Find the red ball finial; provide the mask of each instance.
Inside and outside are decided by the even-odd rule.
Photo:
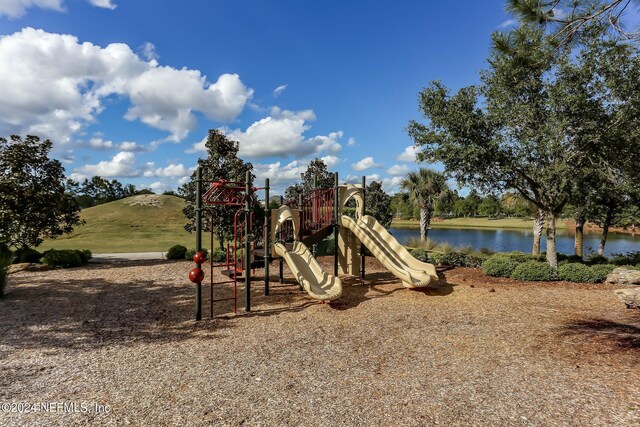
[[[193,259],[195,263],[201,264],[205,262],[207,258],[204,252],[200,251],[194,255]]]
[[[204,278],[204,271],[201,269],[196,267],[192,269],[189,273],[189,280],[194,283],[201,283]]]

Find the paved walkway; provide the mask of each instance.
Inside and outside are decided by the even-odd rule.
[[[91,261],[96,262],[103,262],[124,261],[147,260],[160,260],[165,259],[165,252],[140,252],[138,253],[111,253],[93,254]]]

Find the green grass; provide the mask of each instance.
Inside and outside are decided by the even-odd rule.
[[[52,248],[59,249],[88,249],[95,253],[103,253],[165,251],[175,244],[180,244],[190,248],[195,247],[195,234],[189,234],[183,228],[187,221],[182,211],[185,203],[183,199],[175,196],[157,196],[160,202],[160,206],[141,205],[131,205],[132,198],[128,198],[85,209],[81,213],[81,218],[86,221],[85,225],[76,227],[73,233],[54,240],[47,240],[37,249],[41,251]],[[208,248],[210,243],[208,234],[203,233],[203,245]]]
[[[533,226],[533,219],[511,218],[498,219],[478,218],[454,218],[435,221],[431,221],[431,228],[459,228],[514,229],[531,229]],[[419,221],[413,220],[394,220],[391,227],[396,227],[419,228]],[[556,221],[556,229],[564,229],[565,225],[564,221]]]

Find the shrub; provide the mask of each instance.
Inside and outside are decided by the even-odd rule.
[[[436,265],[440,264],[440,261],[444,254],[445,253],[439,252],[433,252],[429,254],[427,263],[428,262],[429,262]]]
[[[176,260],[185,259],[185,255],[187,250],[187,248],[181,245],[175,245],[170,248],[169,249],[165,257],[169,260]]]
[[[426,251],[424,249],[420,248],[416,248],[410,251],[410,252],[412,256],[418,260],[423,262],[427,262],[428,260],[428,255]]]
[[[456,251],[450,251],[442,254],[439,260],[439,264],[445,265],[458,266],[466,266],[466,260],[467,256],[464,252]]]
[[[497,254],[493,255],[483,262],[482,267],[484,274],[495,277],[510,277],[512,273],[518,264],[515,260],[510,257],[503,254]]]
[[[518,251],[511,251],[513,252],[504,253],[505,256],[507,256],[518,263],[523,263],[521,262],[536,260],[536,257],[530,254],[528,254]]]
[[[566,258],[566,260],[570,263],[584,263],[584,261],[582,257],[577,255],[571,255]]]
[[[334,255],[335,251],[335,242],[334,238],[330,237],[321,241],[316,248],[316,252],[317,256],[323,256]],[[366,252],[365,255],[366,257]]]
[[[74,250],[78,255],[80,258],[82,265],[84,265],[88,264],[89,260],[92,256],[91,257],[91,252],[87,250]]]
[[[567,281],[572,282],[593,282],[594,280],[592,271],[590,267],[584,264],[580,263],[569,263],[559,266],[558,271],[558,279]]]
[[[481,268],[483,264],[489,257],[490,255],[479,252],[474,252],[466,255],[465,264],[466,267],[475,268]]]
[[[23,262],[34,263],[40,263],[43,254],[34,249],[30,248],[22,248],[14,251],[14,259],[13,263],[19,263]]]
[[[611,273],[616,266],[609,264],[600,264],[598,265],[594,265],[590,267],[593,282],[598,283],[604,282],[609,274]]]
[[[192,260],[196,253],[197,252],[195,248],[192,248],[185,251],[184,259],[188,260]],[[206,255],[208,260],[208,249],[204,248],[202,248],[203,253]],[[214,250],[214,255],[217,251],[221,251],[223,255],[224,253],[223,249],[222,252],[219,248]],[[220,261],[212,260],[215,262],[219,262]]]
[[[635,265],[640,264],[640,251],[633,251],[625,253],[613,253],[609,263],[620,266],[629,265]]]
[[[87,260],[89,260],[93,258],[92,256],[92,252],[91,251],[87,249],[83,249],[82,251],[85,255],[87,258]]]
[[[480,248],[479,252],[485,255],[489,255],[489,256],[494,254],[495,252],[488,248],[484,247]]]
[[[550,281],[554,279],[554,274],[553,270],[549,264],[545,262],[533,261],[528,261],[518,265],[512,272],[511,277],[516,280],[529,281]]]
[[[609,264],[609,260],[605,257],[600,255],[594,255],[590,256],[587,262],[587,263],[591,265],[602,264]]]
[[[77,267],[83,265],[83,263],[78,251],[74,250],[59,250],[51,249],[44,253],[41,259],[43,263],[53,268],[64,268]]]

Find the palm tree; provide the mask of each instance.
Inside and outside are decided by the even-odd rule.
[[[428,169],[422,168],[417,171],[411,171],[401,183],[401,187],[408,191],[411,202],[420,208],[420,233],[422,241],[426,241],[430,224],[432,212],[437,201],[441,199],[444,195],[449,194],[449,188],[444,174]]]

